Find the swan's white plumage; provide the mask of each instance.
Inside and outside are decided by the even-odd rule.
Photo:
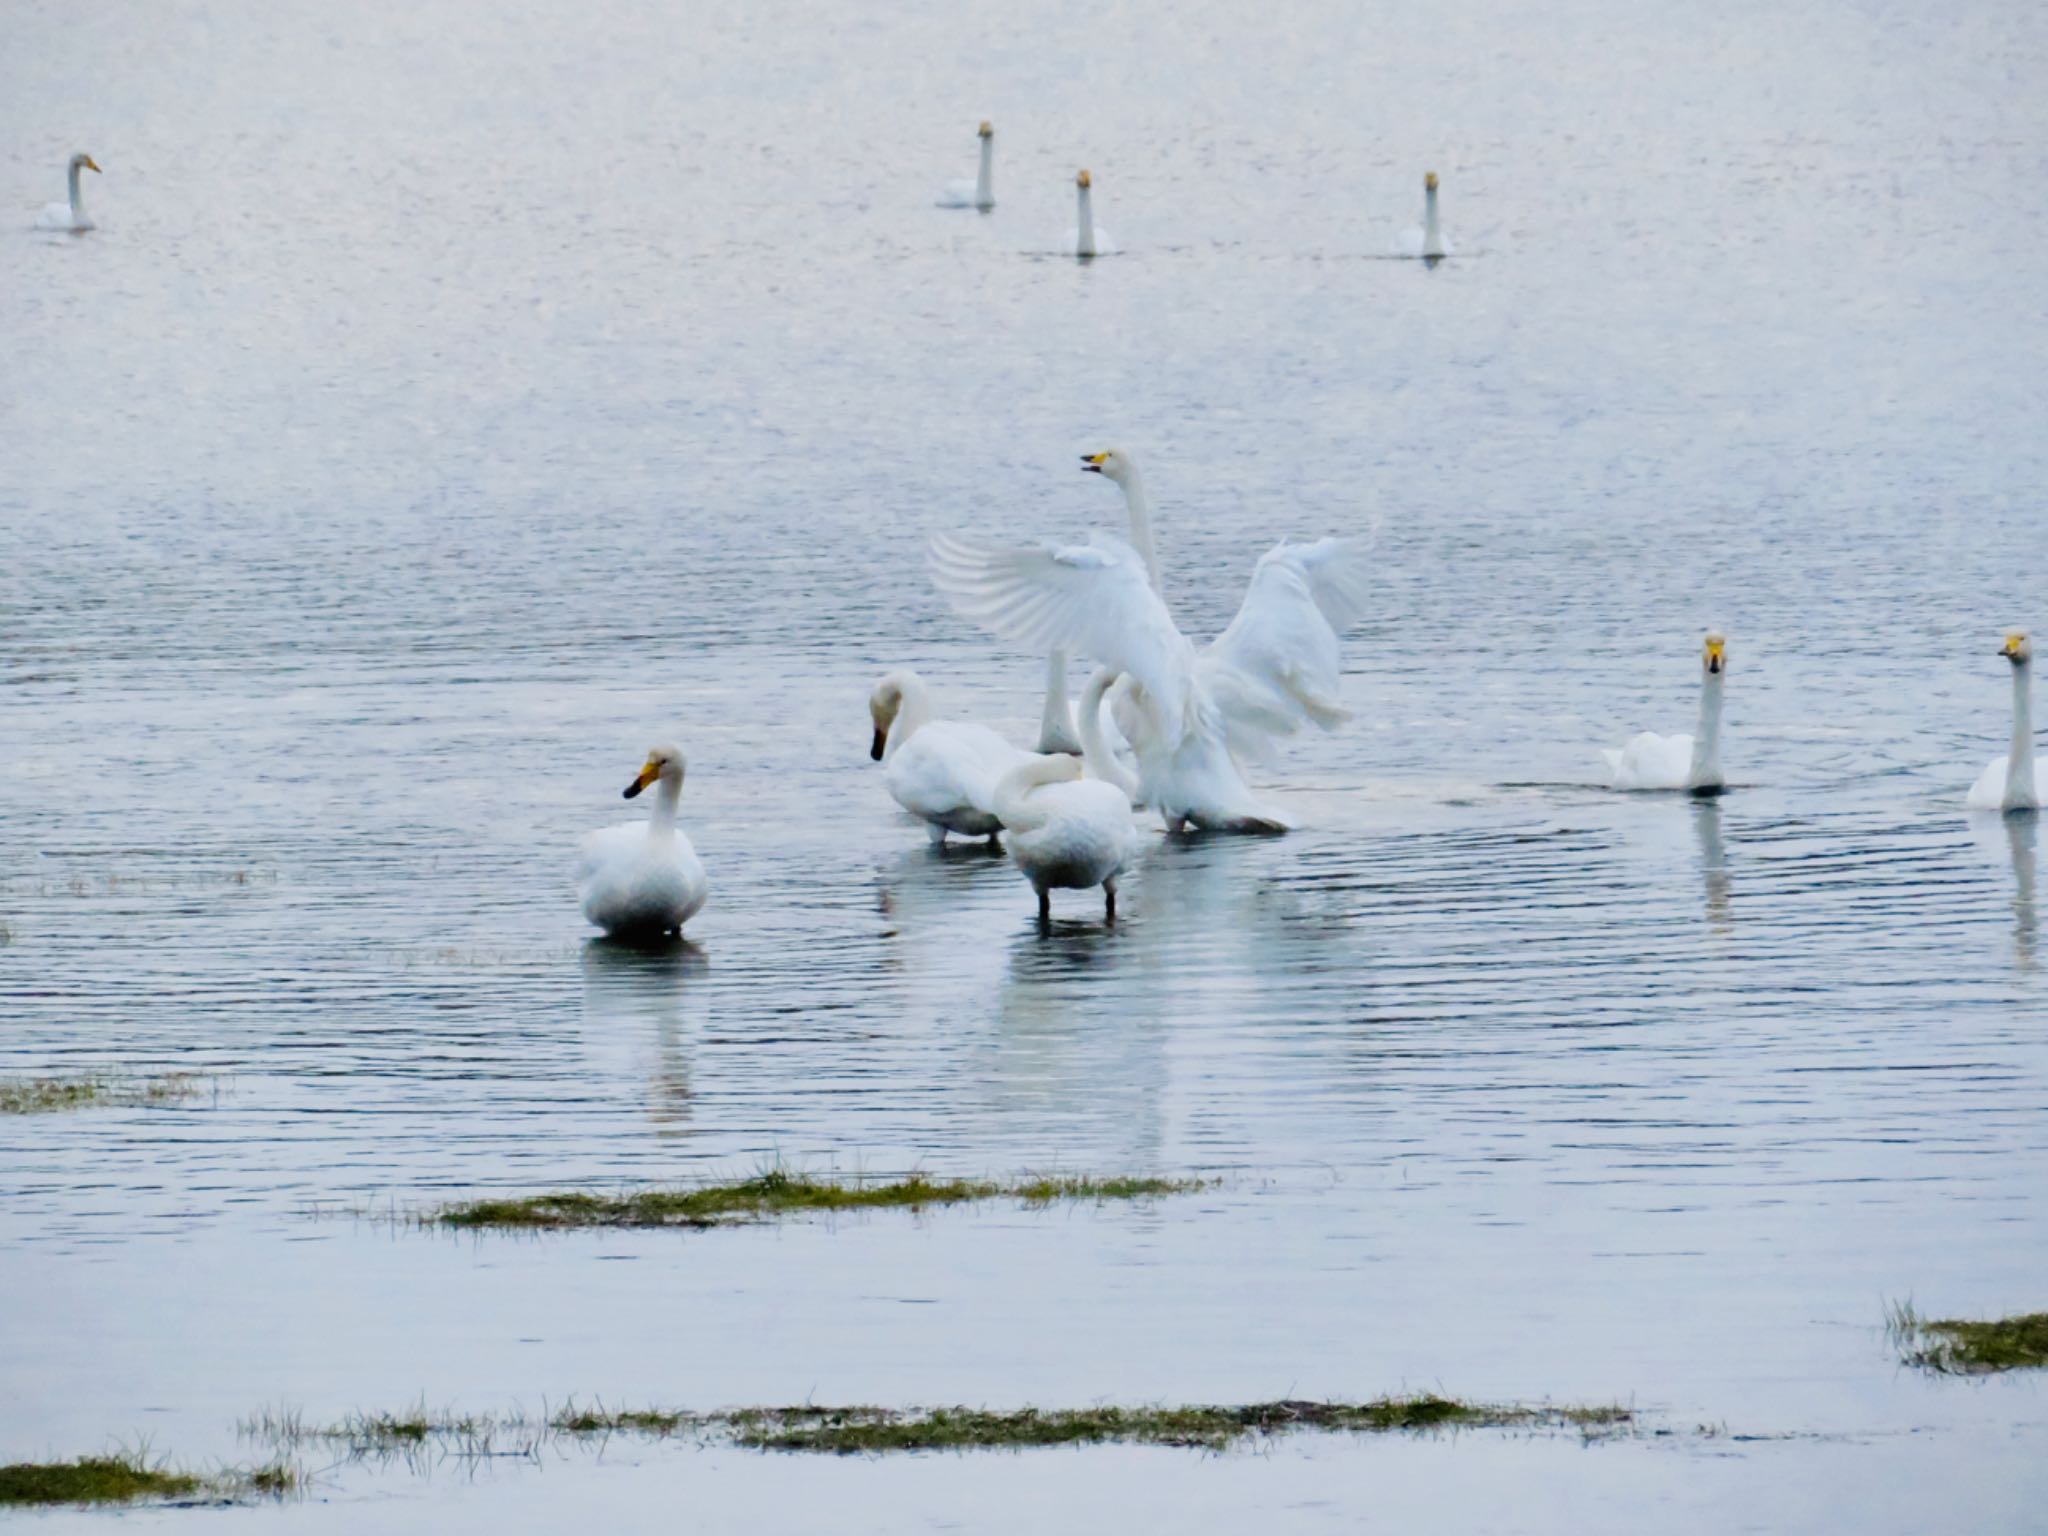
[[[1068,230],[1063,248],[1065,254],[1085,258],[1117,254],[1117,246],[1110,232],[1094,220],[1092,206],[1092,178],[1090,172],[1083,168],[1077,175],[1077,223]]]
[[[997,782],[994,803],[1005,829],[1007,846],[1013,861],[1038,894],[1041,919],[1048,916],[1050,890],[1104,888],[1107,916],[1115,918],[1116,881],[1139,846],[1129,797],[1102,735],[1101,718],[1103,696],[1116,674],[1103,668],[1084,691],[1078,720],[1084,755],[1082,763],[1066,755],[1032,757],[1007,771]]]
[[[2043,788],[2048,786],[2048,757],[2034,755],[2032,737],[2031,639],[2025,630],[2007,631],[2000,654],[2011,663],[2013,678],[2013,721],[2009,752],[1988,764],[1974,783],[1967,798],[1968,808],[1982,810],[2023,811],[2041,809]]]
[[[1724,786],[1720,755],[1722,701],[1726,670],[1725,636],[1714,630],[1703,641],[1700,716],[1697,734],[1662,735],[1652,732],[1637,733],[1619,749],[1601,749],[1609,769],[1611,789],[1634,791],[1671,790],[1714,791]]]
[[[67,168],[68,201],[47,204],[39,211],[34,222],[37,229],[71,232],[85,232],[97,227],[83,209],[80,172],[87,169],[99,174],[100,168],[89,154],[79,153],[72,156]]]
[[[709,891],[705,871],[689,839],[674,822],[684,771],[683,754],[675,747],[656,747],[626,796],[630,799],[651,783],[659,785],[650,819],[603,829],[588,836],[581,847],[577,871],[584,917],[610,934],[625,937],[677,931],[702,908]]]
[[[935,843],[950,833],[972,837],[990,836],[1002,826],[994,808],[995,782],[1005,771],[1033,757],[979,724],[932,720],[929,690],[917,674],[905,668],[883,678],[871,695],[870,708],[876,731],[872,755],[884,763],[884,785],[898,804],[927,823]]]

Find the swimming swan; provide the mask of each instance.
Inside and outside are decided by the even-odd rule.
[[[1002,825],[994,809],[995,782],[1001,774],[1032,757],[981,725],[933,720],[929,690],[916,672],[905,669],[888,673],[874,688],[869,702],[874,731],[871,758],[884,763],[884,784],[900,806],[926,821],[933,844],[942,844],[948,832],[970,837],[994,837]]]
[[[1611,774],[1610,787],[1619,790],[1687,790],[1703,795],[1718,793],[1725,785],[1720,756],[1722,698],[1726,667],[1726,641],[1718,630],[1705,635],[1702,656],[1702,678],[1698,734],[1665,736],[1645,731],[1630,739],[1622,749],[1602,749]]]
[[[1363,547],[1346,538],[1277,546],[1259,560],[1239,612],[1222,635],[1200,651],[1177,630],[1156,585],[1157,561],[1141,479],[1129,455],[1112,450],[1084,458],[1084,467],[1121,485],[1140,550],[1110,535],[1094,534],[1086,544],[1013,547],[957,535],[938,535],[929,547],[933,581],[958,611],[1017,644],[1083,650],[1122,674],[1116,720],[1135,753],[1141,793],[1170,827],[1269,833],[1287,830],[1286,820],[1260,805],[1245,781],[1238,759],[1263,755],[1275,740],[1311,721],[1328,729],[1349,716],[1338,702],[1339,637],[1363,612],[1367,572]]]
[[[1419,258],[1432,263],[1445,257],[1449,251],[1441,231],[1438,206],[1438,176],[1433,170],[1425,175],[1425,201],[1424,222],[1421,227],[1411,226],[1402,231],[1397,247],[1399,254],[1412,258]]]
[[[1089,170],[1083,169],[1077,173],[1077,224],[1067,232],[1064,253],[1084,259],[1117,254],[1117,247],[1108,230],[1095,224],[1092,211],[1092,180]]]
[[[1078,720],[1083,746],[1083,763],[1064,755],[1032,757],[1004,773],[995,786],[994,805],[1006,831],[1010,856],[1037,893],[1040,923],[1050,922],[1050,890],[1104,888],[1106,922],[1115,922],[1117,878],[1138,848],[1131,802],[1101,731],[1102,699],[1117,675],[1106,668],[1098,670],[1083,693]]]
[[[2048,757],[2036,758],[2033,752],[2031,716],[2031,641],[2025,630],[2007,632],[2000,654],[2011,662],[2014,688],[2014,721],[2008,755],[1990,762],[1969,792],[1967,803],[1970,809],[2017,811],[2041,808],[2039,786],[2048,779]]]
[[[970,207],[986,211],[995,207],[992,186],[992,124],[982,120],[977,130],[979,141],[979,167],[975,180],[954,180],[946,183],[938,199],[938,206],[951,208]]]
[[[73,154],[68,165],[68,202],[47,204],[37,215],[34,226],[40,229],[79,232],[92,230],[96,226],[83,210],[79,174],[84,168],[100,174],[102,170],[88,153]]]
[[[659,784],[651,819],[602,829],[584,840],[578,873],[584,917],[615,937],[648,936],[677,931],[703,907],[709,890],[705,871],[687,835],[674,825],[685,769],[684,755],[675,745],[651,748],[642,770],[623,793],[630,800],[651,784]]]

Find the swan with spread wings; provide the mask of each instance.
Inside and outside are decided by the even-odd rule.
[[[1083,466],[1121,485],[1138,547],[1108,534],[1094,533],[1085,544],[1018,546],[958,534],[938,534],[931,543],[930,564],[935,583],[958,611],[1014,643],[1042,650],[1062,648],[1086,653],[1124,675],[1115,715],[1136,756],[1142,797],[1159,811],[1168,828],[1273,833],[1288,830],[1285,819],[1260,803],[1244,777],[1243,762],[1267,756],[1276,740],[1310,722],[1329,729],[1349,717],[1339,701],[1339,637],[1363,615],[1368,577],[1365,546],[1342,537],[1277,545],[1260,558],[1239,611],[1221,636],[1200,649],[1178,630],[1160,594],[1143,482],[1129,455],[1113,450],[1086,457]]]

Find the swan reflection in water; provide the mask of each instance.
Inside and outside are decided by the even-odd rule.
[[[1692,807],[1694,829],[1697,837],[1705,894],[1705,910],[1709,925],[1716,934],[1725,935],[1732,931],[1729,876],[1721,820],[1721,802],[1716,798],[1695,801]]]
[[[632,1073],[648,1082],[648,1115],[662,1134],[686,1133],[691,1116],[691,1082],[686,1037],[692,1026],[702,1027],[707,1006],[706,988],[691,985],[709,974],[709,963],[702,946],[672,934],[642,944],[595,936],[585,942],[581,955],[586,1036],[590,1049],[601,1050],[610,1042],[621,1042],[637,1056]]]

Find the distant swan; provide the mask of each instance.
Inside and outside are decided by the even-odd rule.
[[[2048,779],[2048,757],[2036,758],[2033,751],[2031,716],[2031,641],[2026,631],[2014,630],[2007,633],[2000,654],[2010,661],[2013,675],[2014,714],[2012,735],[2008,754],[1989,763],[1969,793],[1967,804],[1972,809],[2011,811],[2039,809],[2042,805],[2038,786]]]
[[[652,748],[638,776],[622,793],[630,800],[651,784],[660,784],[650,820],[619,825],[593,833],[583,842],[579,871],[584,917],[615,937],[651,936],[677,931],[703,907],[709,890],[705,871],[688,837],[674,824],[685,768],[683,752],[673,745]]]
[[[1137,849],[1130,797],[1102,735],[1101,720],[1102,699],[1117,675],[1107,668],[1098,670],[1083,693],[1077,722],[1083,745],[1083,763],[1064,755],[1031,757],[1005,773],[995,785],[994,804],[1005,828],[1010,856],[1037,893],[1039,922],[1050,922],[1050,890],[1104,888],[1106,922],[1115,922],[1117,879]]]
[[[82,152],[72,156],[68,165],[68,202],[47,204],[37,215],[34,226],[40,229],[79,232],[92,230],[95,226],[82,207],[80,173],[84,168],[100,174],[101,169],[90,155]]]
[[[1699,723],[1697,735],[1660,735],[1645,731],[1630,739],[1622,749],[1602,749],[1611,774],[1611,787],[1620,790],[1689,790],[1699,794],[1715,794],[1725,786],[1720,753],[1723,684],[1726,670],[1726,641],[1716,630],[1704,636]]]
[[[933,844],[942,843],[949,832],[968,837],[993,837],[1002,826],[994,808],[995,782],[1002,773],[1032,757],[981,725],[933,720],[929,690],[916,672],[904,669],[887,674],[871,692],[870,711],[874,729],[871,758],[884,763],[884,785],[900,806],[926,821]]]
[[[1095,224],[1092,211],[1092,180],[1089,170],[1083,169],[1077,173],[1077,225],[1068,231],[1064,248],[1066,254],[1084,258],[1116,254],[1117,247],[1109,231]]]
[[[1399,246],[1401,254],[1434,262],[1449,254],[1440,227],[1438,203],[1438,176],[1433,170],[1425,175],[1425,203],[1424,224],[1419,228],[1412,226],[1403,231]]]
[[[992,125],[986,120],[978,126],[979,150],[979,167],[975,180],[955,180],[947,182],[938,199],[938,206],[951,208],[970,207],[985,210],[994,208],[992,185]]]

